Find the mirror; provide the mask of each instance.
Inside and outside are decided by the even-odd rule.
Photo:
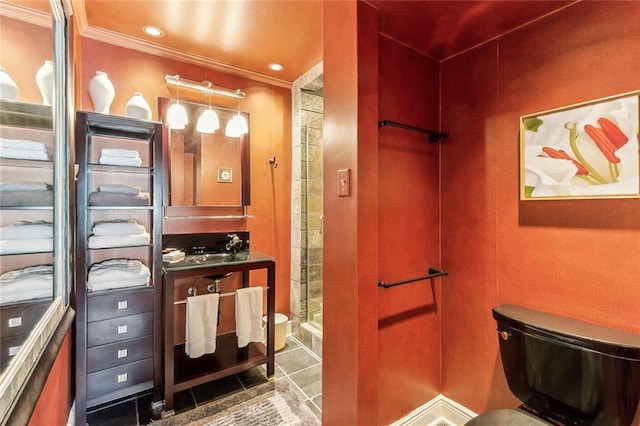
[[[167,98],[159,98],[159,111],[164,123],[164,139],[165,171],[164,197],[166,206],[177,207],[195,206],[206,207],[237,207],[250,205],[249,151],[249,133],[237,137],[225,136],[225,126],[238,111],[194,103],[180,101],[187,113],[188,123],[183,130],[169,129],[167,122],[167,111],[173,102]],[[220,121],[220,128],[211,134],[197,132],[196,127],[199,117],[209,108],[215,111]],[[239,112],[243,116],[249,123],[249,113]]]

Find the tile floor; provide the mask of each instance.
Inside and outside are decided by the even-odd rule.
[[[322,392],[321,388],[322,366],[321,358],[293,337],[287,337],[285,347],[276,353],[275,360],[276,364],[275,375],[276,380],[284,380],[288,381],[314,413],[321,419],[322,403]],[[174,407],[176,413],[180,413],[215,400],[244,390],[267,381],[264,367],[260,366],[242,373],[188,389],[174,395]],[[150,392],[146,392],[90,409],[87,416],[88,424],[92,426],[132,426],[149,424],[152,420],[151,409],[152,396]]]

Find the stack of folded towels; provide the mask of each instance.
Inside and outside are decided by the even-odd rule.
[[[143,225],[138,224],[134,219],[127,220],[115,220],[111,221],[95,222],[92,229],[92,234],[88,240],[88,245],[90,249],[138,246],[148,245],[150,241],[150,236]]]
[[[98,191],[94,192],[89,195],[89,205],[96,206],[150,206],[150,197],[148,192],[143,192],[138,188],[120,184],[104,184],[98,187]]]
[[[41,221],[32,222],[23,221],[8,226],[0,227],[0,255],[53,252],[53,224],[49,222]]]
[[[45,206],[53,206],[53,191],[51,186],[45,182],[23,181],[17,181],[15,182],[8,182],[0,184],[0,206],[5,207],[22,207]]]
[[[102,262],[93,264],[90,268],[88,273],[87,288],[88,291],[96,291],[148,285],[150,281],[150,272],[147,266],[143,264],[140,260],[132,259],[110,259]]]
[[[0,157],[5,158],[32,160],[51,161],[51,155],[47,146],[41,142],[0,138]]]
[[[34,299],[47,298],[51,299],[53,296],[53,265],[38,265],[10,271],[0,275],[0,305]]]
[[[135,150],[118,149],[110,148],[105,148],[101,150],[101,155],[99,159],[99,163],[105,165],[129,166],[136,167],[140,167],[142,163],[139,153]]]

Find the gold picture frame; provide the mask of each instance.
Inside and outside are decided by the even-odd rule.
[[[520,121],[520,200],[617,198],[640,198],[640,163],[638,138],[640,91],[636,91],[542,112],[521,116]]]

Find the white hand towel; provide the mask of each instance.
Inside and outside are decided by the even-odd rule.
[[[262,322],[263,288],[259,286],[238,289],[236,293],[236,334],[238,338],[238,347],[241,348],[247,346],[249,342],[261,342],[263,339]]]
[[[185,352],[191,358],[197,358],[203,355],[215,352],[216,348],[216,337],[218,316],[219,294],[215,293],[198,296],[188,297],[186,304],[186,335]]]

